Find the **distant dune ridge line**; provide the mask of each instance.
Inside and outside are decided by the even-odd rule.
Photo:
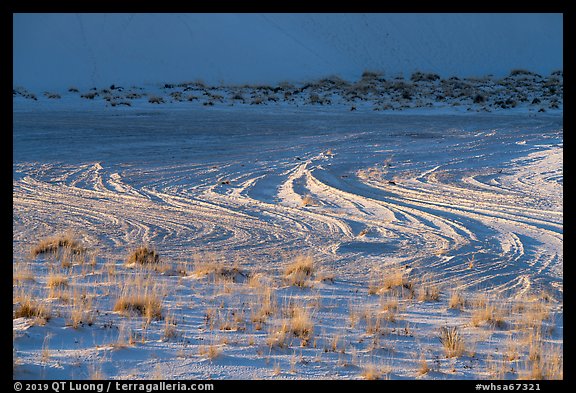
[[[391,111],[425,108],[454,108],[459,111],[491,112],[512,109],[520,109],[531,112],[563,111],[563,70],[557,70],[545,76],[526,69],[516,68],[503,77],[456,77],[442,78],[437,73],[417,71],[407,76],[388,77],[383,71],[365,70],[358,79],[349,81],[333,75],[314,80],[273,84],[222,84],[210,85],[201,80],[157,83],[152,86],[121,85],[113,83],[108,86],[83,89],[73,86],[40,92],[30,90],[19,85],[13,88],[13,98],[29,101],[41,101],[56,105],[63,103],[115,107],[150,106],[161,107],[172,104],[179,104],[181,108],[242,106],[246,107],[277,106],[321,108],[335,108],[353,111],[362,108],[377,111]],[[308,204],[313,201],[302,201]]]

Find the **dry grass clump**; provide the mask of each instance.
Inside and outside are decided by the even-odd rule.
[[[551,380],[563,380],[563,352],[561,347],[556,345],[549,345],[544,347],[543,354],[540,363],[540,368],[542,371],[542,379]]]
[[[95,318],[94,313],[90,310],[85,310],[78,306],[72,308],[69,319],[67,324],[73,328],[76,329],[84,325],[92,326],[94,322]]]
[[[205,276],[212,275],[215,281],[222,280],[232,282],[236,282],[248,275],[236,264],[228,266],[222,261],[217,259],[216,256],[210,255],[204,256],[196,256],[194,264],[194,273],[199,276]]]
[[[287,267],[285,271],[285,275],[287,276],[291,275],[295,273],[302,273],[307,276],[311,276],[314,271],[314,259],[310,256],[303,256],[301,255],[296,257],[292,263]]]
[[[361,377],[366,380],[375,380],[386,379],[392,370],[390,367],[387,367],[373,363],[368,363],[363,365],[361,371]]]
[[[419,287],[418,292],[418,301],[438,301],[440,298],[440,286],[436,284],[432,283],[431,279],[428,277],[424,277]]]
[[[101,365],[97,366],[96,365],[92,365],[89,369],[89,374],[88,379],[91,380],[95,381],[102,380],[107,380],[106,375],[103,371]]]
[[[261,287],[257,296],[256,307],[251,308],[251,321],[255,324],[255,330],[260,330],[263,323],[271,316],[277,314],[278,310],[278,304],[272,288],[267,286],[265,287]]]
[[[419,367],[417,371],[417,375],[419,376],[427,374],[430,370],[428,363],[424,354],[421,354],[419,361],[418,360]]]
[[[162,305],[160,300],[155,295],[149,294],[135,294],[133,295],[125,295],[120,297],[115,303],[113,310],[119,312],[126,314],[130,314],[135,313],[141,316],[145,316],[151,319],[162,319]]]
[[[316,279],[320,282],[327,282],[334,283],[335,279],[335,273],[330,271],[324,270],[319,270],[316,274]]]
[[[170,315],[165,318],[165,325],[164,329],[163,338],[165,340],[169,340],[178,336],[177,323],[175,317],[172,315]]]
[[[517,339],[514,339],[511,334],[506,342],[506,347],[505,351],[503,355],[505,360],[509,361],[510,362],[517,360],[520,358],[520,345]]]
[[[71,232],[66,232],[66,233],[46,238],[42,240],[31,249],[31,254],[35,257],[41,254],[48,253],[57,253],[61,248],[77,255],[86,253],[86,249],[79,240],[76,239],[75,235]]]
[[[49,298],[56,298],[67,303],[70,298],[67,289],[69,286],[69,282],[68,277],[60,273],[50,273],[48,276],[46,285],[49,290]]]
[[[382,377],[382,373],[380,371],[378,366],[374,364],[370,363],[371,364],[366,364],[362,369],[361,375],[363,379],[370,380],[378,380]]]
[[[454,309],[461,310],[465,307],[467,302],[461,292],[457,290],[453,290],[455,291],[452,291],[449,299],[448,306],[450,309]]]
[[[377,335],[382,333],[383,325],[384,313],[373,307],[366,307],[364,310],[360,311],[360,320],[364,320],[365,324],[365,328],[366,334],[373,335]]]
[[[398,294],[398,295],[412,297],[414,293],[413,283],[409,279],[405,268],[399,267],[393,267],[382,273],[378,280],[373,280],[369,283],[368,292],[370,294],[380,294],[391,291]]]
[[[248,277],[247,285],[251,288],[259,289],[264,287],[267,280],[267,278],[265,274],[257,272],[259,273],[254,273],[250,274],[249,279]]]
[[[30,301],[21,302],[17,308],[14,313],[14,319],[23,317],[26,318],[30,318],[41,317],[43,314],[43,310],[36,302]]]
[[[308,342],[311,338],[314,330],[314,323],[313,323],[310,311],[303,307],[292,307],[292,316],[289,323],[289,331],[296,337],[300,338],[302,341],[302,346],[306,346]]]
[[[232,331],[245,330],[245,327],[240,325],[244,320],[244,316],[243,312],[230,311],[223,313],[219,311],[217,314],[218,320],[218,326],[219,330],[226,331]]]
[[[561,346],[555,345],[544,345],[541,341],[538,345],[538,357],[532,357],[531,355],[525,363],[525,368],[519,372],[519,379],[528,380],[563,380],[563,352]]]
[[[72,292],[70,310],[67,325],[76,329],[84,325],[92,326],[95,320],[95,313],[92,307],[93,300],[95,296],[87,294],[85,290],[81,290],[75,287]]]
[[[447,358],[460,357],[464,352],[465,347],[463,339],[459,332],[459,329],[455,326],[451,327],[443,326],[440,330],[439,340],[442,344]]]
[[[62,274],[57,274],[53,273],[48,276],[47,281],[47,287],[51,289],[64,288],[68,287],[68,278]]]
[[[438,256],[446,255],[449,251],[449,249],[447,245],[446,245],[444,246],[443,246],[434,252],[435,255]]]
[[[136,341],[136,336],[133,330],[126,323],[122,322],[118,329],[118,334],[116,342],[111,344],[112,348],[117,349],[123,349],[134,345]]]
[[[142,245],[137,248],[132,252],[130,254],[126,261],[128,265],[138,264],[141,265],[147,265],[158,264],[160,260],[159,255],[154,249],[148,246]]]
[[[534,299],[534,300],[517,304],[513,307],[513,311],[516,311],[520,314],[517,319],[516,323],[519,328],[526,328],[530,329],[535,328],[540,328],[545,320],[549,319],[551,312],[551,305],[543,300],[541,299]]]
[[[71,310],[68,325],[76,329],[86,323],[86,324],[91,325],[94,320],[92,318],[88,317],[88,313],[81,308],[75,307]]]
[[[222,350],[217,344],[213,343],[212,344],[204,345],[200,346],[198,351],[199,355],[206,358],[210,360],[213,360],[220,356],[222,352]]]
[[[409,288],[413,287],[409,281],[403,268],[395,268],[384,274],[383,281],[383,289],[388,290],[399,287]]]
[[[13,264],[13,284],[18,285],[28,281],[34,281],[34,274],[30,268],[30,266],[22,262],[17,262]]]
[[[506,326],[506,313],[504,309],[499,307],[495,304],[484,299],[480,299],[480,301],[475,303],[476,307],[472,311],[471,318],[471,322],[472,326],[477,327],[484,323],[486,323],[492,327],[503,328]]]
[[[158,295],[161,291],[156,286],[152,286],[149,282],[143,282],[141,279],[137,278],[132,282],[127,283],[122,292],[114,304],[113,311],[118,312],[124,315],[136,315],[145,317],[148,324],[153,320],[158,320],[162,319],[162,303]]]
[[[294,286],[303,287],[310,286],[310,281],[315,271],[315,263],[313,257],[309,256],[300,255],[295,257],[293,261],[286,268],[284,272],[284,277],[286,282]]]
[[[314,200],[311,195],[306,195],[302,200],[302,206],[313,206],[316,204]]]
[[[13,319],[22,318],[27,318],[36,320],[41,325],[45,324],[51,317],[51,311],[48,305],[46,305],[32,299],[32,297],[28,294],[20,294],[18,297],[18,303],[15,310],[14,309]]]
[[[379,281],[372,278],[371,279],[368,285],[368,294],[370,295],[374,295],[379,293],[383,290],[383,286],[381,280]]]
[[[398,313],[400,309],[400,304],[398,299],[394,297],[388,296],[383,296],[380,301],[380,311],[382,312],[382,316],[386,321],[391,322],[396,322],[398,318]]]
[[[290,329],[288,321],[284,320],[279,324],[270,326],[266,340],[266,343],[270,348],[275,347],[279,348],[283,348],[287,347],[287,340],[289,335]]]

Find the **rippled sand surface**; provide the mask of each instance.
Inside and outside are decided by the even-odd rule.
[[[437,282],[517,299],[532,290],[544,290],[557,300],[563,299],[563,124],[560,116],[494,115],[393,115],[282,110],[261,113],[254,111],[164,111],[134,110],[120,112],[24,111],[14,113],[13,217],[13,260],[26,260],[30,247],[43,237],[70,229],[80,234],[84,242],[97,248],[102,261],[123,262],[129,250],[143,243],[152,244],[165,260],[180,264],[192,260],[194,255],[212,253],[230,261],[240,261],[247,269],[269,271],[282,268],[286,255],[309,253],[337,277],[335,290],[368,284],[372,270],[399,266],[421,274],[431,273]],[[256,370],[234,375],[230,358],[219,377],[263,377]]]

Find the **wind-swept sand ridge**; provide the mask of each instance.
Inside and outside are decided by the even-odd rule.
[[[110,300],[102,300],[94,324],[77,329],[61,327],[59,316],[44,326],[33,326],[21,318],[14,320],[16,352],[22,363],[20,377],[88,377],[89,369],[79,366],[76,375],[58,369],[71,358],[96,359],[109,377],[149,377],[158,363],[167,377],[273,378],[274,361],[281,365],[283,377],[320,378],[356,378],[370,361],[390,364],[394,371],[385,374],[394,378],[416,378],[414,352],[419,351],[414,332],[436,331],[439,326],[453,322],[466,329],[467,314],[454,314],[425,302],[413,304],[401,296],[397,322],[388,310],[387,336],[366,336],[348,325],[350,309],[377,307],[366,291],[375,272],[400,268],[416,279],[431,274],[430,283],[443,285],[442,299],[449,297],[448,289],[479,291],[493,297],[524,299],[528,294],[546,292],[550,297],[558,326],[550,341],[561,345],[563,274],[562,119],[556,116],[477,115],[466,117],[322,113],[322,117],[306,112],[295,121],[292,113],[280,111],[264,115],[232,110],[219,113],[221,124],[214,122],[214,114],[177,112],[164,116],[150,116],[145,123],[133,123],[129,112],[90,114],[96,122],[68,144],[59,142],[35,146],[26,144],[27,133],[42,129],[48,136],[57,134],[75,113],[49,112],[45,120],[15,113],[15,150],[13,193],[14,261],[27,263],[40,273],[49,271],[50,258],[29,260],[28,251],[41,237],[72,228],[98,255],[93,274],[76,279],[82,288],[90,288],[90,280],[105,276],[104,265],[114,265],[118,276],[127,277],[141,275],[122,266],[129,251],[141,243],[154,244],[162,259],[179,267],[212,253],[229,265],[239,261],[246,274],[238,284],[213,284],[190,272],[158,275],[144,280],[159,282],[165,312],[174,314],[181,339],[162,341],[158,333],[165,321],[153,322],[142,332],[138,317],[125,320],[111,311]],[[233,324],[237,310],[250,314],[250,289],[237,286],[257,271],[272,275],[282,270],[290,255],[309,252],[336,280],[321,281],[299,291],[277,283],[279,303],[302,302],[301,309],[311,309],[319,348],[297,346],[295,335],[289,347],[267,348],[264,335],[279,322],[268,320],[263,331],[251,328],[205,329],[204,316],[216,309],[214,320]],[[466,339],[487,333],[491,338],[478,344],[479,355],[456,362],[454,374],[449,372],[450,359],[439,359],[439,372],[427,375],[433,378],[474,378],[487,376],[491,343],[504,340],[505,330],[480,333],[467,329]],[[43,328],[55,335],[51,347],[60,349],[56,362],[37,360],[43,344],[38,336]],[[332,353],[306,367],[339,333],[348,355]],[[109,350],[108,344],[119,340],[121,325],[138,336],[124,349]],[[211,342],[224,353],[210,363],[197,354],[196,348]],[[80,337],[81,345],[69,348],[58,328]],[[185,150],[204,137],[214,149]],[[434,335],[426,334],[420,339],[433,355]],[[126,371],[111,364],[121,359],[139,369]],[[107,153],[105,159],[96,160],[90,144]],[[293,130],[274,132],[274,125],[288,122]],[[138,126],[155,132],[138,135]],[[368,340],[383,340],[369,350]],[[54,160],[52,148],[60,152],[61,160]],[[133,128],[128,136],[122,130],[128,123]],[[354,346],[358,360],[347,357]],[[263,361],[259,350],[268,353],[268,361]],[[293,355],[302,358],[290,366]],[[313,308],[316,297],[322,306]],[[255,345],[246,343],[252,334]],[[106,330],[108,322],[118,328]]]

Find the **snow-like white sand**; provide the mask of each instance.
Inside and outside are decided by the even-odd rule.
[[[156,105],[143,101],[130,107],[103,107],[66,93],[59,104],[45,98],[36,103],[16,96],[14,103],[13,244],[15,266],[30,273],[31,278],[14,282],[15,300],[22,289],[50,308],[51,317],[45,324],[29,318],[14,318],[14,378],[154,378],[173,379],[364,378],[375,368],[380,378],[415,379],[520,378],[530,369],[528,348],[518,344],[519,356],[508,361],[509,347],[523,339],[516,310],[509,311],[502,325],[471,324],[472,305],[459,310],[447,307],[454,289],[504,305],[544,294],[551,315],[542,322],[545,348],[563,348],[563,124],[561,111],[542,113],[521,109],[491,114],[432,108],[400,112],[349,111],[349,107],[278,105],[250,106]],[[50,256],[31,257],[29,251],[40,239],[72,229],[95,256],[94,262],[62,267]],[[397,295],[398,309],[385,307],[392,295],[381,291],[370,295],[370,285],[398,269],[419,288],[427,281],[441,290],[437,301]],[[141,315],[126,316],[112,310],[122,290],[128,286],[153,289],[162,303],[162,317],[149,322]],[[303,289],[283,281],[284,269],[295,255],[312,255],[317,271]],[[142,243],[152,245],[171,269],[158,271],[124,265],[129,252]],[[307,310],[314,327],[307,340],[289,331],[283,346],[273,342],[283,322],[292,318],[294,309]],[[447,359],[438,336],[442,326],[457,326],[467,346],[464,355]],[[259,323],[254,316],[263,301],[262,289],[248,280],[258,272],[265,278],[279,309]],[[211,258],[239,269],[234,281],[197,273],[194,267]],[[66,296],[49,296],[48,275],[57,273],[67,276]],[[78,298],[85,316],[75,328],[69,323]],[[424,361],[431,370],[420,372]]]

